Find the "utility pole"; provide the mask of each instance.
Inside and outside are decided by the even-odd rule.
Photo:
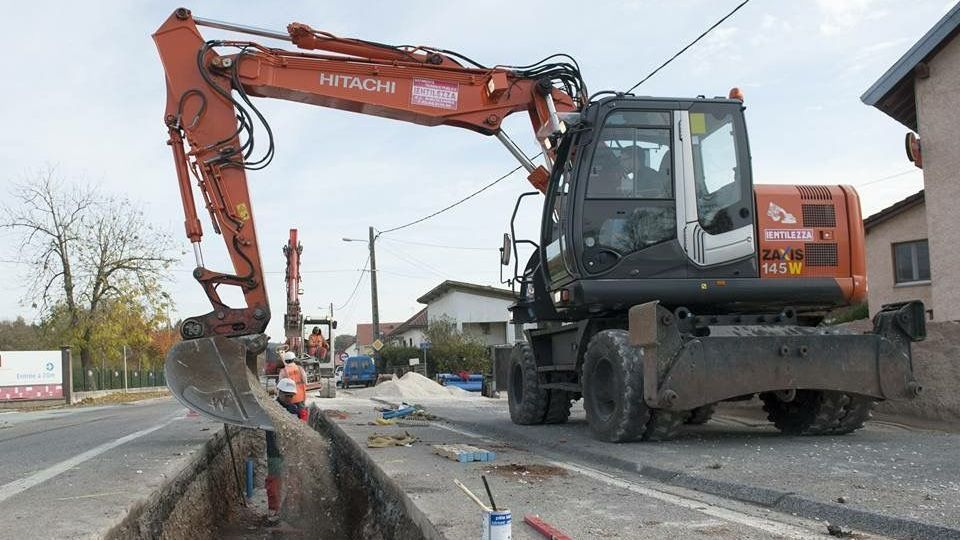
[[[381,337],[380,331],[378,299],[377,278],[375,247],[375,242],[378,236],[375,232],[373,226],[370,226],[368,240],[367,240],[369,252],[370,268],[372,320],[372,338],[374,342]],[[378,351],[374,350],[373,355],[378,368],[383,368],[380,364],[380,355]],[[341,238],[345,242],[361,242],[364,240],[349,238]]]
[[[370,256],[371,278],[372,319],[372,329],[374,342],[380,338],[379,312],[378,303],[377,277],[375,251],[375,243],[376,237],[374,232],[374,228],[370,225],[369,230],[369,246]],[[379,361],[379,352],[375,350],[375,357]]]

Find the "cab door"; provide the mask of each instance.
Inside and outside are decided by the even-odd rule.
[[[677,111],[675,115],[675,147],[679,150],[676,165],[678,173],[677,192],[677,224],[684,250],[690,263],[691,277],[702,274],[714,277],[745,277],[757,275],[755,255],[755,223],[751,166],[741,104],[708,102],[693,102],[687,110]]]

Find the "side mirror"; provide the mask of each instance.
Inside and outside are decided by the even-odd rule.
[[[503,244],[500,249],[501,259],[501,264],[505,266],[509,265],[511,260],[512,243],[512,239],[508,233],[504,233],[503,238]]]

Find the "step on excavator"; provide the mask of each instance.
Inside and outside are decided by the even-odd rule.
[[[274,135],[251,97],[283,99],[429,126],[448,125],[495,137],[520,162],[535,190],[518,197],[500,258],[519,297],[511,309],[514,322],[526,326],[526,341],[516,344],[510,358],[509,410],[518,425],[566,422],[573,400],[583,399],[590,431],[597,439],[614,442],[669,439],[685,423],[706,422],[717,402],[760,397],[775,427],[792,434],[843,434],[862,427],[877,400],[915,398],[921,388],[912,371],[911,343],[925,338],[924,308],[919,301],[882,307],[867,334],[821,323],[829,310],[864,302],[867,288],[864,239],[858,195],[850,186],[754,184],[741,92],[734,88],[727,97],[659,98],[607,91],[589,94],[575,59],[560,53],[526,66],[485,66],[457,52],[425,46],[400,46],[340,37],[295,22],[282,32],[199,18],[181,7],[153,34],[167,78],[166,123],[185,214],[185,227],[197,260],[196,277],[213,306],[212,312],[183,320],[182,341],[169,351],[164,368],[173,393],[189,408],[223,422],[266,429],[273,427],[248,383],[248,370],[267,343],[263,332],[271,319],[245,171],[265,168],[273,157]],[[195,179],[216,233],[224,237],[234,272],[218,272],[203,266],[201,235],[191,178]],[[536,165],[500,128],[507,115],[527,112],[545,164]],[[513,222],[523,201],[542,197],[540,238],[517,239]],[[294,51],[246,40],[205,40],[199,26],[293,43]],[[246,305],[227,306],[217,292],[223,286],[240,288]],[[518,246],[532,253],[523,266],[515,256]],[[254,140],[259,127],[266,143]]]

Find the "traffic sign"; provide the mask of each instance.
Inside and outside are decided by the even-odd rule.
[[[373,349],[378,352],[383,348],[384,344],[380,339],[376,339],[372,344]]]
[[[420,349],[422,350],[426,350],[431,348],[433,344],[429,341],[425,341],[420,343]]]
[[[418,358],[410,358],[409,360],[409,364],[410,366],[414,366],[419,365],[420,361],[420,359]]]
[[[340,352],[339,359],[342,361],[346,361],[349,357],[348,353],[344,352],[342,352],[341,354]]]

